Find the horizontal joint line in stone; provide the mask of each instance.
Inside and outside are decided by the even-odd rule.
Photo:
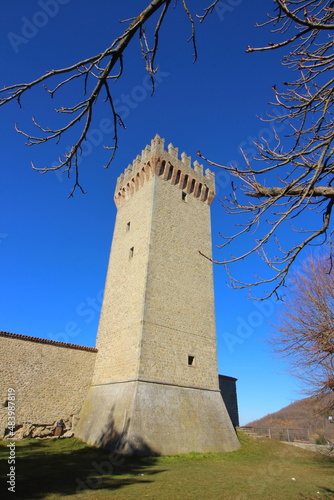
[[[143,323],[164,328],[170,330],[176,331],[181,333],[184,334],[189,334],[197,337],[204,338],[210,340],[212,339],[210,335],[200,335],[193,332],[192,331],[182,330],[165,325],[157,323],[146,321],[145,320],[141,322]]]
[[[207,391],[220,393],[220,389],[213,389],[205,387],[198,387],[186,385],[175,384],[163,382],[159,382],[154,380],[149,380],[137,378],[138,379],[130,379],[122,381],[112,381],[100,384],[92,384],[93,387],[107,386],[110,385],[123,384],[137,382],[145,383],[150,384],[162,385],[166,386],[196,390],[205,390]]]

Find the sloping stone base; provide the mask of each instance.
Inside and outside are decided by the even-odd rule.
[[[219,391],[187,388],[139,381],[94,386],[90,388],[75,433],[77,437],[90,444],[131,455],[169,455],[193,452],[227,452],[235,450],[239,447],[239,442]]]

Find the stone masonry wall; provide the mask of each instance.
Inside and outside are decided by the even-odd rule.
[[[36,424],[51,424],[61,418],[66,419],[79,413],[91,381],[96,354],[96,349],[18,335],[0,332],[0,357],[1,361],[0,376],[0,438],[4,435],[4,431],[7,426],[8,409],[6,404],[9,388],[15,388],[15,411],[16,425],[21,425],[25,422]]]
[[[98,349],[93,384],[119,382],[138,378],[140,345],[143,326],[142,322],[146,295],[147,273],[152,211],[152,202],[154,183],[154,179],[150,178],[132,198],[127,201],[118,212],[116,220],[107,276],[96,344]],[[133,247],[133,256],[129,254]]]
[[[194,196],[189,195],[186,201],[182,201],[182,190],[156,175],[154,208],[152,216],[151,243],[144,320],[144,329],[142,342],[140,379],[191,387],[196,387],[214,390],[218,388],[213,283],[212,263],[198,252],[200,251],[210,258],[211,254],[211,238],[210,207]],[[193,364],[189,364],[189,357],[193,357]]]

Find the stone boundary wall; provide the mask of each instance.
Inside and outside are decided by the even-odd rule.
[[[7,425],[8,409],[8,388],[15,389],[15,422],[17,427],[26,423],[38,425],[50,425],[62,418],[65,421],[73,423],[80,411],[91,382],[97,349],[93,348],[4,332],[0,332],[0,439],[4,436]]]

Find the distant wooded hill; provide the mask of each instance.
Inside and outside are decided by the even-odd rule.
[[[334,423],[330,423],[328,416],[320,413],[321,403],[315,397],[309,397],[295,402],[274,413],[267,415],[260,419],[254,421],[247,424],[248,427],[296,428],[309,429],[312,434],[318,434],[324,436],[332,441],[334,440]],[[334,398],[334,394],[327,398]]]

